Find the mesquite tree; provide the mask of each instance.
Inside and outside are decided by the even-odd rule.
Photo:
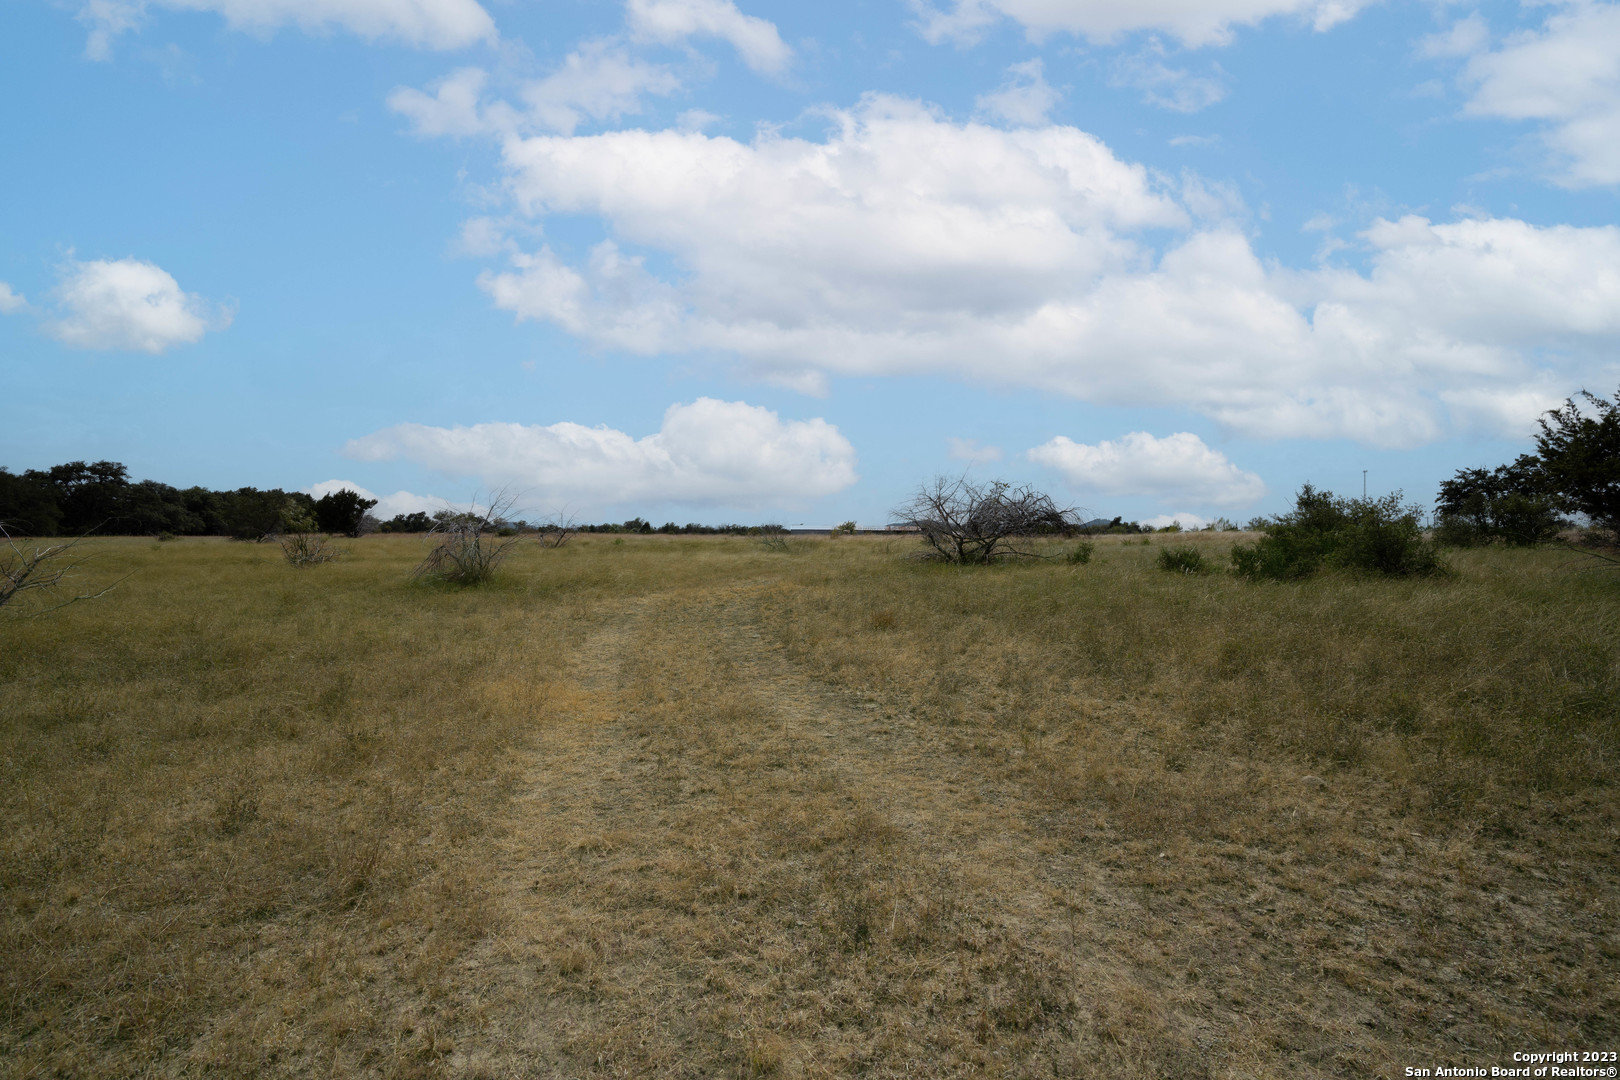
[[[1018,486],[999,480],[980,483],[964,477],[953,479],[939,477],[919,489],[913,497],[895,512],[901,524],[919,531],[928,548],[927,557],[960,564],[984,564],[1011,557],[1041,557],[1026,541],[1041,535],[1070,535],[1079,525],[1079,515],[1074,509],[1059,507],[1051,497],[1028,486]]]

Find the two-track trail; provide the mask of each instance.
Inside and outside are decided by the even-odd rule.
[[[456,1056],[463,1068],[492,1075],[749,1075],[1067,1073],[1074,1052],[1076,964],[1089,950],[1074,938],[1063,889],[1043,877],[1045,863],[1009,792],[933,745],[914,719],[804,677],[768,639],[757,616],[757,587],[720,594],[651,596],[596,614],[597,625],[577,651],[571,692],[545,720],[535,760],[505,836],[496,892],[505,926],[476,960],[484,1027]]]
[[[1488,892],[1459,885],[1494,848],[1416,835],[1379,796],[1299,783],[1297,768],[1212,752],[1182,765],[1160,751],[1165,708],[1155,700],[1041,700],[1038,724],[980,698],[956,709],[856,674],[837,686],[814,678],[793,654],[796,584],[764,580],[621,599],[590,613],[565,684],[541,716],[487,881],[497,927],[469,958],[451,1074],[473,1076],[907,1076],[1322,1077],[1387,1075],[1418,1053],[1481,1061],[1537,1014],[1536,981],[1486,964],[1503,953],[1553,959],[1562,939],[1578,940],[1597,910],[1557,924],[1527,922]],[[1534,861],[1520,859],[1502,888],[1553,905]],[[1441,896],[1469,913],[1455,934],[1443,937],[1428,914]],[[944,658],[933,663],[941,686],[960,681]],[[1444,956],[1465,957],[1458,968],[1434,968]]]

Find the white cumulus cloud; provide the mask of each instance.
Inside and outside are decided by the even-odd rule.
[[[971,464],[983,464],[1001,461],[1004,455],[1000,447],[980,444],[977,440],[955,437],[947,439],[948,454],[951,459],[967,462]]]
[[[1219,66],[1212,66],[1208,73],[1200,74],[1184,68],[1171,67],[1165,61],[1165,51],[1154,42],[1149,48],[1137,53],[1121,56],[1113,65],[1112,80],[1115,85],[1132,87],[1142,92],[1144,101],[1175,112],[1191,114],[1223,100],[1226,94],[1224,75]]]
[[[455,137],[496,133],[517,127],[517,115],[506,105],[493,114],[480,102],[489,74],[481,68],[471,67],[457,70],[431,85],[432,94],[406,87],[397,88],[386,98],[389,108],[409,119],[416,134],[426,137],[450,136]]]
[[[1466,110],[1475,115],[1542,122],[1542,140],[1550,153],[1553,179],[1569,188],[1620,184],[1620,4],[1580,2],[1558,5],[1541,30],[1509,37],[1498,50],[1483,49],[1487,39],[1481,26],[1464,21],[1453,30],[1451,37],[1433,42],[1433,52],[1456,54],[1473,50],[1462,77],[1473,93]]]
[[[477,67],[459,69],[430,86],[431,94],[409,87],[396,88],[387,99],[390,109],[410,119],[415,134],[427,137],[441,136],[506,135],[537,130],[571,134],[585,121],[610,121],[640,112],[645,95],[668,95],[680,89],[680,79],[666,67],[636,58],[609,39],[586,42],[567,55],[558,69],[544,78],[523,82],[515,89],[520,104],[484,99],[489,73]]]
[[[667,68],[632,57],[623,48],[606,41],[589,42],[568,56],[559,70],[544,79],[530,83],[522,90],[522,97],[540,127],[569,134],[585,119],[610,120],[639,112],[644,94],[667,95],[681,88],[679,79]]]
[[[1061,99],[1060,92],[1048,84],[1044,77],[1044,65],[1040,57],[1009,66],[1009,78],[994,92],[979,97],[976,101],[978,111],[1001,119],[1010,124],[1022,126],[1036,126],[1047,122],[1049,113]]]
[[[232,319],[228,311],[213,306],[199,296],[183,292],[174,277],[154,264],[132,258],[72,263],[55,294],[61,317],[46,324],[48,333],[67,344],[80,348],[131,350],[159,353],[175,345],[193,343],[201,339],[208,330],[227,327]]]
[[[1266,486],[1258,475],[1240,469],[1221,453],[1207,446],[1196,434],[1181,432],[1160,439],[1146,432],[1133,432],[1119,439],[1084,445],[1061,435],[1027,452],[1029,460],[1058,471],[1073,488],[1111,495],[1149,495],[1171,500],[1197,501],[1206,505],[1229,506],[1252,502],[1265,494]]]
[[[590,136],[509,138],[502,143],[506,185],[518,213],[536,219],[558,214],[598,217],[611,235],[580,261],[543,246],[481,276],[480,286],[520,319],[546,320],[598,345],[641,354],[728,354],[760,378],[814,390],[830,376],[937,374],[1061,393],[1101,404],[1189,407],[1243,434],[1268,437],[1346,437],[1391,448],[1423,444],[1459,427],[1499,433],[1493,413],[1468,397],[1515,399],[1548,386],[1607,381],[1620,335],[1620,227],[1536,226],[1512,219],[1376,221],[1357,238],[1369,269],[1294,270],[1261,261],[1245,234],[1224,221],[1242,212],[1231,198],[1190,178],[1177,193],[1082,130],[1056,125],[1013,129],[950,121],[917,102],[875,95],[839,114],[823,141],[761,134],[748,143],[694,131],[619,131]],[[670,269],[653,269],[651,253],[665,254]]]
[[[89,0],[79,9],[78,20],[91,29],[85,52],[93,59],[106,59],[113,38],[138,26],[148,8],[212,12],[222,16],[233,29],[265,34],[289,24],[310,32],[324,32],[338,27],[370,40],[387,39],[422,48],[442,50],[459,48],[497,38],[495,24],[487,11],[474,0]]]
[[[8,283],[0,281],[0,314],[9,314],[23,310],[28,306],[25,298],[20,294],[16,293]]]
[[[349,442],[345,454],[360,460],[409,460],[453,475],[478,477],[488,484],[520,487],[526,497],[594,507],[636,500],[734,506],[791,505],[842,490],[855,482],[855,450],[836,427],[821,419],[784,421],[773,411],[744,403],[701,398],[692,403],[671,405],[658,432],[638,439],[622,431],[567,422],[542,426],[513,423],[488,423],[449,428],[404,423]]]
[[[742,13],[732,0],[627,0],[627,22],[631,33],[637,40],[679,45],[694,36],[717,37],[731,44],[753,70],[767,74],[780,73],[791,63],[793,52],[782,40],[776,26],[767,20]]]
[[[1235,26],[1253,25],[1274,16],[1292,16],[1322,31],[1352,17],[1371,0],[952,0],[941,7],[927,0],[910,0],[924,37],[933,42],[949,39],[969,42],[1004,17],[1021,24],[1033,39],[1056,33],[1081,35],[1095,42],[1106,43],[1133,31],[1158,31],[1170,34],[1188,46],[1223,45],[1231,40]]]

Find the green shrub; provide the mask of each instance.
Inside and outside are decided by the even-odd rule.
[[[1191,574],[1207,572],[1212,567],[1199,548],[1189,546],[1164,547],[1159,553],[1157,563],[1161,570]]]
[[[1478,522],[1471,517],[1459,514],[1443,514],[1437,520],[1432,536],[1435,542],[1442,547],[1459,548],[1469,548],[1482,546],[1490,542],[1491,536],[1489,532],[1481,527]]]
[[[1293,512],[1266,522],[1266,535],[1252,545],[1235,545],[1231,554],[1236,573],[1255,579],[1291,580],[1306,577],[1325,567],[1330,567],[1399,576],[1431,575],[1443,571],[1436,543],[1424,536],[1420,508],[1404,505],[1399,492],[1381,498],[1341,499],[1307,484],[1301,489]]]
[[[1082,565],[1090,562],[1094,553],[1095,543],[1089,540],[1081,540],[1063,556],[1065,561],[1071,564]]]

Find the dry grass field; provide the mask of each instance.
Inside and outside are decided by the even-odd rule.
[[[15,1077],[1391,1077],[1407,1065],[1507,1065],[1514,1050],[1620,1049],[1620,574],[1589,574],[1555,550],[1460,552],[1445,579],[1397,582],[1331,575],[1284,586],[1157,570],[1161,538],[1104,538],[1091,561],[961,570],[909,562],[902,539],[795,539],[786,554],[737,538],[582,536],[563,549],[526,548],[492,586],[461,591],[409,582],[420,539],[366,537],[338,562],[296,571],[268,544],[104,539],[90,577],[134,574],[107,596],[36,619],[0,618],[0,1076]],[[1230,536],[1175,537],[1220,552]]]

